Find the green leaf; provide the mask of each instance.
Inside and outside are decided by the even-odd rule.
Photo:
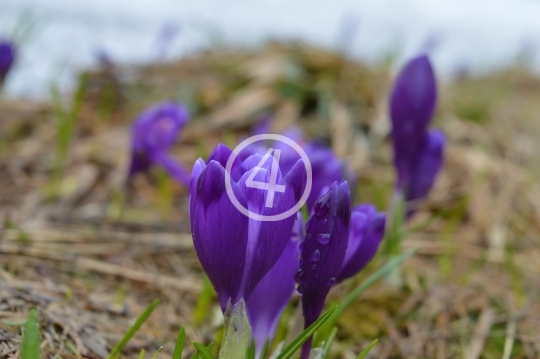
[[[200,356],[202,356],[203,359],[214,359],[214,358],[209,349],[203,345],[197,342],[193,342],[193,344],[197,350]]]
[[[269,340],[266,340],[264,345],[261,351],[260,358],[260,359],[264,359],[265,358],[269,348],[270,343]]]
[[[152,359],[157,359],[158,356],[163,349],[163,346],[160,346],[160,347],[157,351],[152,357]]]
[[[312,324],[307,328],[294,340],[285,348],[283,350],[276,359],[287,359],[292,357],[296,352],[315,332],[325,321],[329,319],[332,314],[333,314],[337,307],[333,307],[328,310],[324,315],[320,317]]]
[[[109,355],[107,359],[114,359],[118,357],[121,351],[142,325],[148,318],[158,304],[160,300],[156,299],[148,306],[142,314],[138,317],[136,321],[132,326],[125,334],[123,338],[120,341],[113,349]]]
[[[145,348],[141,349],[138,359],[144,359],[145,355],[145,349],[143,349]]]
[[[29,316],[24,328],[24,333],[21,350],[21,359],[41,359],[40,348],[41,341],[40,336],[40,329],[38,320],[36,314],[35,309],[32,309],[29,314]]]
[[[371,286],[378,281],[386,276],[411,256],[416,253],[417,249],[413,248],[390,260],[346,296],[341,303],[333,313],[331,317],[320,331],[323,335],[327,336],[334,326],[340,316],[356,299],[358,297]]]
[[[185,343],[185,329],[183,325],[180,329],[177,339],[173,354],[172,359],[181,359],[182,354]]]
[[[356,358],[357,359],[363,359],[371,350],[377,343],[378,341],[378,339],[376,339],[370,343],[367,347],[360,352]]]
[[[332,344],[337,332],[337,328],[335,326],[331,333],[324,345],[323,349],[323,353],[322,357],[323,359],[327,358],[328,354],[329,354],[330,348]]]
[[[253,338],[246,352],[246,359],[255,359],[255,342]]]

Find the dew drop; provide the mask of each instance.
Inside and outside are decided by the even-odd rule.
[[[304,273],[305,272],[301,269],[298,269],[298,270],[295,275],[295,280],[296,282],[300,282],[301,279]]]
[[[324,244],[322,245],[328,244],[329,240],[330,242],[331,234],[329,234],[323,233],[325,234],[320,234],[318,235],[318,239],[319,243]]]
[[[302,265],[303,265],[303,258],[301,255],[299,258],[299,264]]]
[[[297,285],[296,292],[300,295],[302,295],[303,289],[303,288],[300,284],[298,287]]]
[[[318,262],[320,259],[321,255],[319,249],[315,249],[312,254],[311,256],[311,260],[314,262]]]
[[[330,207],[330,193],[326,193],[323,197],[319,198],[315,204],[314,209],[314,211],[315,215],[320,217],[327,213]]]
[[[333,277],[328,281],[327,285],[330,287],[332,286],[336,283],[336,279],[337,278]]]

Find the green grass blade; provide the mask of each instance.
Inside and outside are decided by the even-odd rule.
[[[163,346],[160,346],[160,347],[157,351],[152,357],[152,359],[157,359],[158,356],[163,349]]]
[[[143,349],[145,348],[141,349],[138,359],[144,359],[145,355],[145,349]]]
[[[255,359],[255,342],[253,338],[252,340],[248,348],[247,347],[246,355],[246,359]]]
[[[268,340],[266,340],[264,345],[261,351],[260,355],[260,359],[264,359],[266,356],[270,345],[270,341]]]
[[[181,359],[182,354],[185,343],[185,330],[184,326],[182,326],[179,332],[174,350],[173,354],[172,359]]]
[[[29,316],[24,328],[24,333],[21,350],[21,359],[41,359],[40,346],[41,342],[40,335],[40,329],[38,320],[36,314],[35,309],[32,309],[29,314]]]
[[[360,352],[356,358],[357,359],[363,359],[371,350],[377,343],[378,341],[378,339],[376,339],[370,343],[367,347]]]
[[[276,359],[287,359],[292,357],[296,352],[315,332],[324,322],[330,318],[330,317],[335,311],[337,307],[333,307],[327,311],[324,315],[320,317],[312,324],[306,329],[282,351]]]
[[[390,260],[347,295],[341,303],[333,313],[330,319],[326,323],[320,331],[323,337],[328,336],[340,316],[354,300],[375,283],[386,276],[406,260],[416,253],[417,249],[413,248]]]
[[[193,342],[193,344],[197,350],[200,356],[202,356],[203,359],[214,359],[214,358],[209,349],[203,345],[197,342]]]
[[[337,332],[337,328],[335,326],[331,333],[324,345],[323,349],[323,353],[322,357],[323,359],[327,358],[328,354],[329,354],[330,348],[333,342]]]
[[[114,359],[118,357],[121,351],[142,325],[148,318],[158,304],[160,300],[156,299],[148,306],[142,314],[138,317],[136,321],[132,326],[125,334],[124,336],[119,342],[113,349],[109,355],[107,359]]]

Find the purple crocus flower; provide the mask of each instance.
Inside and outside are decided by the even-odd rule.
[[[190,221],[195,249],[202,265],[217,293],[222,310],[225,312],[229,304],[233,306],[243,300],[247,303],[251,294],[260,281],[276,263],[289,241],[295,219],[295,215],[278,221],[259,221],[242,214],[233,204],[226,191],[225,176],[225,169],[231,150],[220,144],[211,155],[206,163],[201,159],[197,160],[193,168],[191,180],[189,202]],[[284,186],[284,192],[275,193],[273,204],[270,208],[266,206],[267,191],[249,187],[245,184],[253,172],[257,171],[254,177],[255,181],[269,183],[271,171],[268,167],[259,168],[257,165],[263,157],[256,153],[243,161],[235,161],[231,170],[231,191],[242,206],[257,214],[264,215],[273,215],[285,212],[294,206],[301,196],[307,178],[303,161],[299,161],[283,176],[278,169],[276,184]]]
[[[251,335],[255,341],[256,353],[258,358],[267,340],[271,342],[276,332],[277,326],[282,313],[289,302],[293,294],[295,286],[294,276],[299,267],[298,258],[300,254],[299,244],[302,239],[302,220],[299,212],[294,226],[292,235],[281,255],[276,263],[255,288],[247,304],[247,313],[252,330]]]
[[[336,280],[340,282],[357,274],[370,262],[376,253],[383,237],[386,221],[386,215],[377,211],[373,205],[369,204],[361,204],[352,210],[350,231],[347,250],[341,271]]]
[[[148,109],[141,114],[135,121],[132,127],[132,135],[131,162],[129,173],[130,178],[136,173],[146,171],[150,169],[152,165],[156,165],[165,169],[174,180],[189,187],[190,177],[188,173],[181,164],[168,154],[169,147],[173,146],[179,133],[189,120],[189,115],[184,106],[170,102],[164,102]]]
[[[312,189],[306,202],[308,209],[312,209],[319,196],[334,182],[340,182],[346,179],[350,180],[354,177],[347,169],[345,163],[334,154],[332,150],[318,141],[307,142],[303,140],[302,135],[299,129],[293,128],[283,133],[283,134],[301,145],[310,161],[312,169]],[[297,152],[287,145],[277,141],[272,147],[281,149],[280,167],[283,171],[287,171],[300,157]]]
[[[437,93],[435,76],[430,62],[427,56],[423,55],[411,60],[400,73],[397,79],[391,96],[390,107],[392,126],[392,139],[394,150],[394,163],[397,173],[396,193],[404,195],[404,199],[408,201],[426,196],[433,184],[437,174],[442,166],[444,140],[440,132],[428,133],[427,129],[435,109]]]
[[[298,284],[297,290],[302,296],[302,304],[305,328],[311,325],[319,316],[323,308],[325,300],[331,288],[335,283],[342,268],[348,244],[349,230],[351,218],[351,201],[349,187],[345,180],[340,184],[334,183],[327,193],[317,200],[312,214],[306,223],[306,236],[303,242],[300,260],[300,268],[295,277]],[[303,345],[301,359],[309,359],[312,337]]]
[[[4,81],[15,60],[16,56],[15,44],[9,41],[5,40],[0,40],[0,83],[1,85]]]

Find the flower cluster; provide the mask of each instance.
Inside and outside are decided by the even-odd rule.
[[[230,322],[241,317],[238,310],[243,310],[251,327],[258,358],[265,343],[273,339],[281,315],[294,294],[294,287],[301,298],[305,328],[315,322],[322,312],[327,295],[334,285],[353,276],[366,267],[376,254],[385,232],[386,216],[370,204],[352,205],[346,167],[330,150],[319,143],[304,141],[298,130],[292,129],[283,134],[301,144],[311,162],[313,186],[306,203],[308,218],[304,224],[300,213],[279,220],[265,221],[245,215],[233,203],[230,197],[232,193],[240,205],[252,213],[269,216],[285,212],[294,206],[302,196],[307,180],[306,166],[298,154],[286,145],[278,142],[272,144],[273,150],[279,149],[279,158],[264,164],[263,157],[270,150],[262,144],[252,146],[243,154],[230,161],[232,151],[222,144],[218,145],[207,161],[200,159],[194,165],[190,182],[189,210],[194,246],[201,263],[217,293],[221,308],[226,317],[225,340]],[[397,79],[391,98],[392,138],[394,149],[394,162],[397,174],[396,195],[410,202],[425,197],[431,188],[442,165],[444,138],[440,131],[428,131],[427,127],[433,115],[436,99],[436,86],[433,71],[427,57],[421,56],[409,62]],[[282,190],[272,194],[273,206],[266,205],[270,191],[265,191],[268,187],[250,186],[252,180],[267,184],[273,183]],[[301,359],[309,359],[312,338],[303,345]],[[268,126],[267,120],[255,131],[264,132]],[[242,323],[237,321],[232,328],[235,333]],[[247,341],[235,340],[236,344],[247,345]],[[415,209],[411,206],[406,208],[410,214]]]
[[[153,166],[157,166],[163,168],[175,181],[189,187],[190,179],[189,174],[180,163],[168,154],[169,148],[173,146],[179,133],[189,120],[189,115],[186,109],[181,105],[170,102],[164,102],[148,109],[141,113],[134,122],[132,128],[131,161],[129,172],[129,178],[132,178],[136,173],[148,171]]]
[[[0,85],[3,83],[6,77],[13,65],[15,61],[16,57],[16,48],[14,43],[10,41],[4,40],[0,40]]]
[[[217,293],[223,313],[229,312],[239,303],[247,303],[247,314],[253,331],[257,352],[274,336],[279,318],[294,293],[295,283],[298,283],[297,291],[301,294],[306,327],[320,316],[328,292],[335,283],[352,276],[365,267],[375,254],[383,235],[385,216],[379,213],[370,205],[364,204],[352,210],[349,187],[346,181],[333,182],[322,196],[313,203],[312,214],[304,226],[300,214],[277,221],[260,221],[249,218],[236,209],[227,194],[225,182],[226,172],[225,168],[232,151],[223,145],[219,145],[206,162],[200,159],[195,163],[192,173],[189,205],[192,234],[196,251],[202,265]],[[232,191],[242,206],[255,213],[267,215],[282,213],[293,207],[302,195],[307,178],[304,163],[300,158],[291,166],[281,165],[277,174],[277,185],[283,185],[286,191],[276,195],[273,208],[265,207],[265,192],[247,185],[248,178],[256,170],[255,181],[269,183],[271,170],[266,164],[259,168],[262,157],[260,153],[255,153],[242,160],[238,158],[233,163],[230,173]],[[310,343],[303,349],[309,354]],[[351,225],[351,211],[355,222]]]

